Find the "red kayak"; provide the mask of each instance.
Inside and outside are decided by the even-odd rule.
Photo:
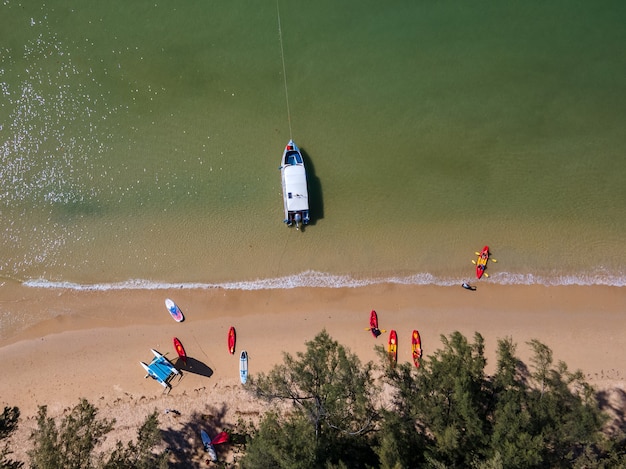
[[[370,314],[370,330],[375,339],[376,338],[381,334],[381,332],[378,327],[378,321],[377,314],[375,310],[372,310]]]
[[[395,366],[397,362],[397,335],[395,330],[391,330],[390,332],[388,344],[388,355],[390,362],[391,366]]]
[[[479,253],[478,258],[476,264],[476,276],[479,280],[483,275],[485,271],[489,257],[489,246],[484,246],[483,250]]]
[[[421,340],[418,330],[413,330],[412,337],[412,356],[415,366],[419,368],[420,365],[419,360],[422,355]]]
[[[230,327],[228,334],[228,349],[230,354],[234,354],[235,352],[236,335],[234,327]]]
[[[186,366],[187,363],[187,356],[184,348],[182,344],[178,338],[174,337],[173,340],[174,346],[178,355]]]

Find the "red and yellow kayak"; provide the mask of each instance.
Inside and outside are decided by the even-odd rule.
[[[476,276],[479,280],[483,275],[487,266],[487,263],[489,259],[489,255],[490,255],[488,246],[484,246],[483,250],[479,253],[478,258],[476,262]]]
[[[413,330],[412,337],[412,355],[415,366],[419,368],[420,365],[419,360],[422,355],[421,340],[418,330]]]
[[[235,349],[236,337],[235,328],[231,326],[228,333],[228,349],[230,354],[234,354],[235,353]]]
[[[186,366],[187,363],[187,356],[184,348],[181,342],[178,338],[174,337],[173,339],[173,343],[176,351],[178,355]]]
[[[397,335],[395,330],[391,330],[390,333],[388,343],[388,355],[390,362],[391,366],[395,366],[397,362]]]

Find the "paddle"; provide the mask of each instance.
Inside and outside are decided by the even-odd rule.
[[[485,272],[483,272],[483,275],[488,278],[489,276],[489,274]]]
[[[472,259],[471,262],[475,265],[476,265],[476,261]]]
[[[378,330],[382,333],[386,333],[386,330],[384,329],[380,329]],[[365,328],[365,331],[371,331],[372,328]]]
[[[491,262],[497,263],[497,260],[495,259],[490,257],[489,260],[493,261]],[[482,255],[478,252],[476,252],[474,253],[478,256]],[[475,264],[477,262],[473,261],[471,261]]]
[[[474,253],[478,256],[481,256],[481,253],[477,252]],[[495,259],[491,259],[492,261],[497,262]]]

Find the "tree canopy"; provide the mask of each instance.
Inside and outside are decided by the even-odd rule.
[[[32,469],[84,469],[101,468],[105,469],[156,468],[167,468],[167,453],[154,453],[153,448],[161,442],[161,436],[158,427],[158,416],[156,410],[149,415],[138,431],[137,443],[130,442],[125,446],[118,440],[115,450],[110,454],[95,455],[95,449],[106,435],[112,430],[115,420],[99,419],[97,408],[85,399],[81,399],[71,411],[60,419],[60,424],[53,418],[48,416],[46,406],[40,406],[37,418],[37,427],[31,434],[33,448],[29,453]]]
[[[270,401],[278,400],[291,402],[293,406],[288,415],[281,417],[275,413],[268,414],[261,423],[259,430],[249,444],[241,467],[267,467],[267,458],[273,458],[276,467],[322,467],[329,462],[337,464],[341,461],[351,461],[350,467],[359,467],[358,462],[373,456],[366,436],[375,429],[377,415],[374,404],[378,391],[372,375],[373,363],[362,365],[358,357],[332,339],[326,331],[322,331],[311,341],[306,343],[306,353],[299,352],[294,356],[284,353],[284,363],[276,366],[267,375],[261,374],[251,381],[250,387],[257,396]],[[290,461],[296,455],[296,460]]]
[[[249,439],[241,467],[246,468],[276,467],[285,468],[377,467],[392,469],[419,467],[458,468],[626,467],[625,441],[623,434],[607,438],[602,431],[606,416],[600,411],[593,388],[585,381],[581,372],[570,372],[563,362],[554,363],[550,348],[535,339],[528,343],[533,353],[528,366],[516,357],[516,344],[509,338],[498,340],[496,371],[491,377],[486,375],[485,341],[478,332],[471,342],[458,331],[441,338],[442,348],[422,360],[419,369],[408,363],[390,367],[385,350],[378,346],[379,363],[362,365],[356,357],[322,331],[295,358],[285,353],[283,363],[252,381],[250,388],[256,395],[269,401],[292,402],[292,407],[277,406],[265,415]],[[376,369],[382,374],[383,386],[374,379]],[[384,388],[387,401],[379,399]]]

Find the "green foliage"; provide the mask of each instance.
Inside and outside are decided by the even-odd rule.
[[[257,444],[276,447],[281,456],[274,459],[275,467],[322,467],[328,464],[338,464],[342,461],[350,461],[350,467],[358,467],[358,462],[375,457],[369,448],[367,436],[374,429],[377,415],[373,403],[373,397],[376,391],[372,376],[373,363],[362,366],[358,358],[332,339],[325,330],[308,343],[306,353],[299,352],[295,358],[288,354],[284,354],[284,363],[273,368],[268,375],[261,374],[249,384],[256,395],[270,401],[274,400],[289,401],[293,403],[293,411],[289,416],[267,415],[261,425],[257,434],[250,442],[246,456],[242,462],[243,467],[269,467],[265,465],[252,465],[253,455],[269,453],[269,449],[257,448]],[[286,456],[287,448],[293,450],[298,459],[292,463]],[[301,466],[301,461],[307,462]]]
[[[529,343],[534,352],[530,371],[515,355],[516,345],[509,338],[498,341],[496,374],[492,377],[485,376],[484,340],[476,333],[473,344],[456,331],[448,337],[442,337],[443,348],[423,362],[419,371],[407,365],[396,371],[387,367],[386,379],[394,390],[394,414],[386,414],[381,426],[379,456],[385,467],[415,467],[423,464],[430,467],[521,468],[544,467],[572,467],[583,454],[589,460],[619,460],[619,453],[613,450],[601,450],[602,438],[601,430],[605,419],[598,407],[593,390],[584,380],[581,372],[571,373],[562,361],[554,365],[551,349],[537,340]],[[409,451],[402,451],[403,444],[422,454],[422,460],[406,460]],[[418,432],[422,436],[410,442],[405,437]],[[379,355],[382,363],[386,360],[381,348]]]
[[[37,429],[32,432],[31,437],[34,448],[29,453],[32,469],[89,469],[99,467],[106,469],[123,469],[137,468],[141,469],[166,468],[168,455],[154,453],[154,448],[162,441],[158,423],[158,415],[156,411],[149,415],[138,431],[137,443],[130,442],[125,446],[118,440],[115,450],[109,455],[100,455],[98,459],[94,454],[94,450],[102,440],[113,428],[114,420],[98,419],[96,408],[85,399],[81,399],[78,404],[66,415],[61,419],[60,426],[48,415],[46,406],[40,406],[37,417]]]
[[[81,399],[78,405],[73,408],[70,413],[63,418],[58,428],[53,418],[47,417],[47,406],[40,406],[37,419],[38,428],[30,435],[35,447],[29,454],[32,468],[49,469],[62,467],[66,469],[88,469],[94,467],[92,459],[92,452],[101,439],[112,429],[114,421],[97,419],[97,409],[85,399]]]
[[[128,442],[126,446],[118,441],[115,449],[108,459],[100,466],[104,469],[164,469],[168,467],[168,456],[167,452],[155,454],[152,450],[162,442],[161,432],[158,427],[158,414],[156,410],[146,418],[146,420],[138,430],[137,443]]]
[[[530,422],[528,430],[533,436],[541,440],[542,450],[542,464],[548,462],[556,467],[560,465],[570,466],[586,446],[592,445],[599,441],[601,428],[606,419],[600,412],[592,388],[585,382],[581,372],[571,373],[562,361],[553,367],[552,351],[545,345],[533,339],[529,344],[534,352],[531,362],[534,366],[530,374],[531,380],[523,395],[525,406],[523,410],[529,415]]]
[[[5,407],[2,414],[0,416],[0,440],[8,439],[17,428],[20,414],[19,408],[15,407]],[[0,451],[0,469],[18,469],[23,467],[23,463],[8,458],[11,452],[7,443],[3,447]]]
[[[516,468],[535,467],[540,464],[544,457],[543,450],[543,440],[533,431],[532,416],[529,412],[526,389],[527,382],[525,369],[521,363],[515,356],[516,346],[509,337],[498,341],[498,355],[497,370],[492,379],[494,401],[492,430],[491,435],[491,451],[506,468]]]
[[[403,374],[400,384],[396,386],[397,374],[392,371],[388,373],[388,379],[393,388],[400,388],[400,394],[396,394],[396,405],[399,397],[404,401],[401,405],[405,412],[407,408],[413,421],[412,427],[420,428],[425,442],[425,452],[431,460],[440,462],[450,467],[459,466],[469,466],[476,454],[480,454],[484,449],[487,433],[488,391],[484,375],[484,340],[480,334],[476,334],[474,343],[470,344],[464,336],[455,331],[449,338],[441,337],[445,349],[436,352],[428,361],[424,361],[416,375]],[[415,392],[407,393],[407,389],[415,388]],[[409,385],[410,379],[415,382]]]
[[[401,412],[383,411],[379,435],[378,444],[376,450],[380,463],[380,469],[395,469],[419,467],[423,464],[424,460],[422,456],[426,445],[424,436],[416,430],[415,422],[407,419]]]
[[[241,469],[248,469],[265,468],[270,467],[288,469],[307,469],[315,466],[316,460],[315,436],[312,426],[304,418],[292,416],[282,418],[274,412],[268,412],[264,417],[257,432],[249,440],[245,456],[241,461]]]

